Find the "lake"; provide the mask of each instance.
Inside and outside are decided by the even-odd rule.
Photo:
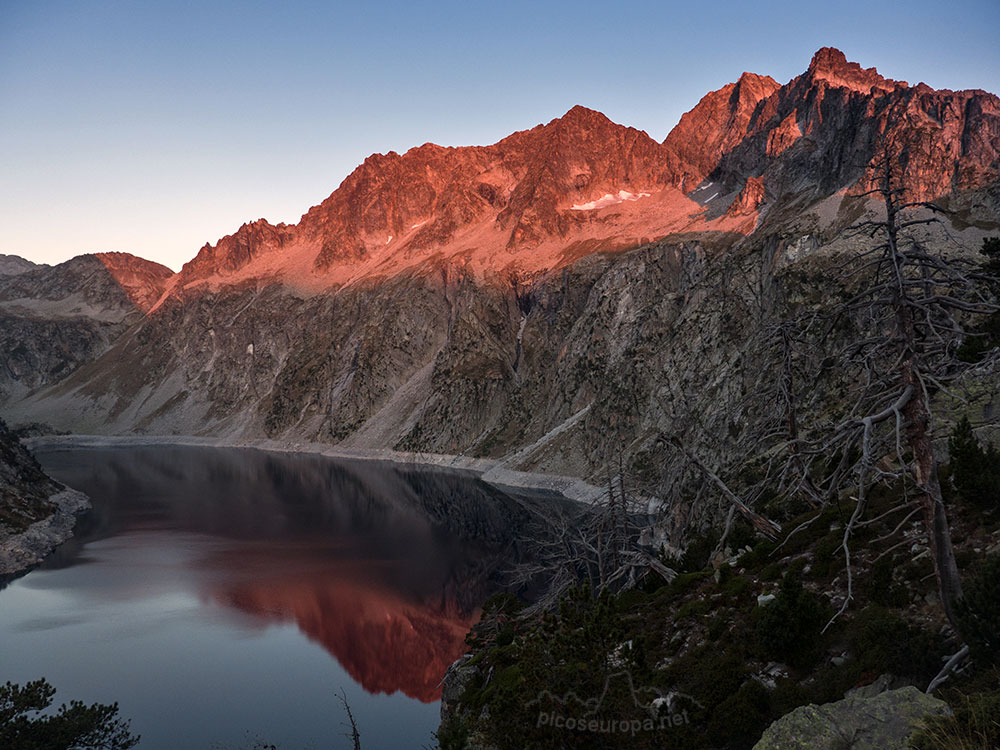
[[[467,475],[381,463],[239,449],[167,446],[121,448],[44,448],[36,454],[50,475],[90,496],[95,508],[77,525],[77,535],[40,567],[0,591],[0,681],[22,682],[44,676],[57,688],[55,701],[117,702],[146,750],[249,748],[258,740],[291,748],[347,748],[346,715],[335,693],[345,691],[366,750],[431,747],[439,716],[440,683],[447,666],[464,652],[464,638],[486,596],[499,588],[514,550],[510,540],[522,516],[521,502]]]

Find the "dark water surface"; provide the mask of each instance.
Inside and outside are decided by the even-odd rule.
[[[464,651],[464,638],[501,562],[511,499],[470,477],[406,469],[373,462],[342,462],[315,456],[292,456],[248,450],[158,446],[154,447],[45,449],[37,455],[50,475],[89,494],[96,508],[78,525],[78,536],[41,567],[0,591],[0,681],[20,682],[44,676],[57,688],[56,701],[117,702],[147,750],[249,747],[255,737],[288,749],[348,747],[344,714],[334,692],[345,689],[367,750],[429,746],[437,726],[441,679],[447,666]]]

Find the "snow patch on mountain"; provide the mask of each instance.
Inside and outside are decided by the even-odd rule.
[[[625,190],[620,190],[615,194],[609,193],[596,200],[585,203],[572,205],[570,210],[580,211],[593,210],[598,209],[628,201],[633,201],[643,198],[649,197],[651,193],[643,192],[635,194]]]

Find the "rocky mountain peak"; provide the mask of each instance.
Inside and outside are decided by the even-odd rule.
[[[735,110],[753,109],[762,100],[774,93],[780,86],[776,80],[769,76],[748,72],[744,72],[733,86],[732,100],[731,105]]]
[[[564,132],[599,130],[605,130],[623,127],[610,120],[607,116],[600,112],[580,105],[575,105],[562,116],[553,120],[547,125],[538,127],[548,130],[557,130]]]
[[[850,62],[841,50],[831,47],[823,47],[815,53],[805,75],[811,81],[824,81],[832,85],[866,93],[873,88],[888,90],[908,85],[904,82],[898,82],[882,77],[875,68],[863,68],[857,62]]]
[[[447,148],[429,143],[403,153],[370,156],[325,202],[308,211],[297,233],[320,247],[315,266],[320,274],[337,265],[369,263],[388,255],[410,257],[433,248],[447,248],[464,235],[475,235],[474,247],[480,254],[506,254],[554,240],[564,240],[593,215],[581,212],[621,203],[673,183],[672,156],[644,132],[615,123],[600,112],[577,105],[558,118],[510,136],[490,146]]]
[[[744,72],[736,83],[731,83],[704,96],[694,108],[684,115],[664,141],[664,146],[675,154],[680,164],[679,187],[686,192],[690,192],[706,179],[718,164],[721,155],[737,146],[746,136],[754,120],[759,104],[782,87],[773,78]]]
[[[935,90],[923,85],[915,87],[882,77],[875,68],[863,68],[837,49],[825,46],[815,54],[806,72],[781,87],[768,81],[755,86],[750,74],[707,96],[685,116],[665,141],[686,168],[684,190],[689,193],[706,180],[715,183],[708,194],[732,195],[746,187],[748,178],[760,179],[768,195],[779,197],[807,193],[818,199],[841,190],[860,192],[872,187],[874,157],[883,144],[894,143],[904,157],[900,176],[910,200],[931,199],[953,191],[985,185],[998,176],[997,152],[1000,145],[1000,120],[993,96],[984,92]],[[739,200],[740,207],[754,204],[762,194],[756,186]]]

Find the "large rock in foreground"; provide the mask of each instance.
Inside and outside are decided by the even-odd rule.
[[[926,717],[950,714],[950,710],[944,701],[923,693],[911,686],[871,696],[858,692],[836,703],[802,706],[771,724],[753,750],[907,750],[909,737],[918,729]]]

